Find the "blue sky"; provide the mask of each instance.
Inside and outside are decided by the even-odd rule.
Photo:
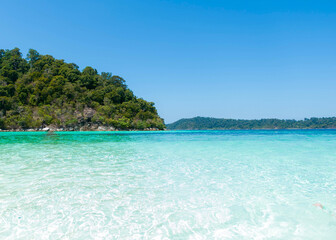
[[[67,61],[77,63],[82,70],[85,66],[92,66],[100,72],[107,71],[125,78],[128,85],[136,95],[155,103],[160,115],[168,123],[182,118],[198,116],[251,119],[260,118],[278,118],[301,119],[305,117],[336,116],[336,1],[297,1],[239,1],[193,0],[195,1],[159,0],[81,1],[28,1],[6,0],[1,2],[0,27],[0,48],[8,49],[19,47],[25,55],[29,48],[34,48],[42,54],[49,54]]]

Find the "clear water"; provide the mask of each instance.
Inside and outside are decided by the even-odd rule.
[[[336,130],[293,131],[197,131],[163,132],[129,132],[81,133],[77,132],[48,134],[44,133],[0,133],[0,239],[336,239]],[[318,201],[325,206],[323,210],[312,205]]]

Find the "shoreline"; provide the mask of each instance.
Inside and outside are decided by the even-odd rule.
[[[152,131],[277,131],[298,130],[336,130],[336,128],[296,128],[276,129],[272,129],[268,128],[262,129],[163,129],[161,130],[157,128],[135,129],[114,129],[110,128],[112,129],[84,129],[86,130],[80,129],[47,129],[49,130],[43,129],[14,129],[6,130],[0,129],[0,133],[3,132],[51,132],[49,133],[58,132],[118,132],[122,131],[126,132],[139,131],[147,132]]]
[[[156,128],[151,128],[147,129],[107,129],[101,130],[95,129],[88,129],[84,130],[76,129],[71,130],[67,129],[66,130],[64,129],[46,130],[40,129],[39,130],[33,129],[16,129],[4,130],[0,129],[0,132],[52,132],[50,133],[55,132],[109,132],[128,131],[166,131],[166,129],[161,130]]]
[[[267,131],[276,130],[336,130],[336,128],[257,128],[253,129],[167,129],[167,131],[239,131],[256,130],[263,130]]]

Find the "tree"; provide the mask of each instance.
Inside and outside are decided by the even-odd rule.
[[[27,60],[29,61],[30,65],[31,69],[33,65],[37,60],[41,59],[40,58],[40,54],[37,51],[33,49],[29,49],[27,56]]]

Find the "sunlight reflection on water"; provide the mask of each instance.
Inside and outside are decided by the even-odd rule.
[[[333,239],[336,235],[336,218],[331,214],[336,208],[336,131],[328,130],[296,131],[192,131],[147,133],[143,132],[105,133],[0,133],[0,239],[7,239],[156,239],[294,239]],[[324,211],[311,205],[316,202],[322,202],[329,211]]]

